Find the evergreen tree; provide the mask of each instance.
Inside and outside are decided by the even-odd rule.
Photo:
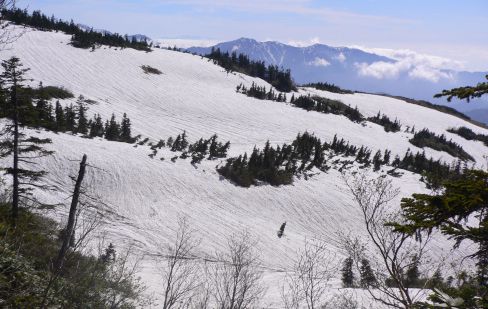
[[[428,287],[432,289],[435,288],[440,289],[438,288],[443,288],[445,284],[444,279],[442,276],[440,269],[437,269],[433,275],[430,279],[428,283]]]
[[[76,118],[77,118],[76,112],[72,104],[69,104],[71,105],[65,107],[64,113],[65,117],[65,128],[67,131],[76,132],[77,124]]]
[[[456,179],[447,181],[444,185],[444,190],[440,195],[414,194],[411,198],[403,199],[401,205],[404,217],[408,222],[403,224],[397,223],[392,225],[399,231],[421,237],[423,232],[430,233],[434,230],[439,230],[445,235],[453,238],[456,242],[456,247],[465,240],[469,240],[478,245],[478,251],[471,256],[477,258],[478,274],[478,279],[481,286],[488,286],[488,173],[483,171],[467,171]],[[476,218],[477,226],[473,224],[468,224],[468,218]]]
[[[94,115],[94,117],[90,122],[90,132],[89,136],[92,138],[95,137],[103,137],[104,135],[104,125],[101,117],[100,114],[96,114],[98,115]]]
[[[112,141],[116,141],[119,139],[120,135],[120,127],[116,120],[115,116],[113,113],[109,122],[106,122],[105,129],[105,138],[108,140]]]
[[[2,62],[3,72],[0,76],[0,83],[7,101],[7,114],[13,123],[6,126],[3,135],[4,139],[0,144],[0,157],[12,157],[13,161],[11,166],[5,168],[6,172],[11,175],[13,179],[12,200],[12,223],[15,227],[19,215],[20,201],[22,197],[29,198],[34,185],[39,188],[47,188],[41,185],[36,185],[40,178],[45,175],[45,171],[34,170],[28,169],[34,158],[50,155],[52,152],[46,151],[41,145],[52,142],[48,139],[41,139],[34,137],[27,137],[21,130],[20,126],[23,126],[22,120],[19,116],[22,109],[26,107],[18,95],[23,86],[23,82],[26,80],[24,76],[28,69],[23,69],[19,58],[13,57]]]
[[[385,165],[389,165],[390,163],[391,155],[391,151],[387,149],[384,151],[383,162]]]
[[[453,98],[458,98],[462,100],[466,99],[468,103],[471,99],[478,98],[488,93],[488,82],[485,81],[477,84],[476,86],[469,86],[456,88],[449,90],[444,90],[439,94],[437,94],[433,97],[438,98],[445,96],[447,96],[447,100],[450,102]],[[488,80],[488,74],[484,77]]]
[[[406,274],[406,282],[405,282],[407,287],[419,287],[420,276],[419,267],[419,263],[418,259],[415,255],[412,259],[411,263],[408,267],[405,276]]]
[[[78,117],[78,122],[76,132],[85,135],[87,135],[89,127],[88,126],[88,120],[86,114],[87,108],[82,101],[83,100],[79,100],[78,102],[78,106],[77,110],[78,112],[77,119]]]
[[[366,288],[369,286],[373,286],[373,287],[377,284],[377,280],[371,267],[369,260],[368,260],[364,258],[361,260],[360,271],[360,284],[362,288]]]
[[[116,254],[115,245],[114,247],[113,243],[110,243],[108,247],[106,248],[104,253],[100,256],[100,261],[105,264],[108,264],[114,262],[116,259]]]
[[[127,116],[124,112],[121,124],[120,140],[124,142],[128,142],[128,143],[132,142],[131,129],[131,124],[130,120]]]
[[[171,148],[172,148],[174,141],[173,137],[171,136],[167,139],[166,144],[167,146]]]
[[[381,167],[382,161],[382,155],[380,150],[378,150],[375,154],[373,158],[373,161],[374,171],[378,171]]]
[[[354,282],[355,280],[353,270],[353,258],[349,257],[344,260],[342,270],[341,268],[342,276],[342,282],[344,287],[349,288],[354,287]]]
[[[55,115],[56,121],[55,130],[59,132],[64,131],[66,126],[66,121],[64,111],[59,101],[56,102],[55,111]]]

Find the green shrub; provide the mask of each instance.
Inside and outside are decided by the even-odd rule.
[[[414,134],[414,138],[410,139],[410,143],[420,148],[427,147],[434,149],[434,150],[443,151],[449,154],[462,160],[469,160],[474,161],[474,158],[466,152],[463,149],[460,145],[456,143],[451,140],[448,141],[444,135],[437,136],[435,133],[431,132],[427,129],[424,129]]]
[[[161,75],[162,73],[159,69],[152,67],[148,65],[142,65],[141,67],[144,72],[144,73],[149,74]]]
[[[144,300],[142,296],[143,287],[135,276],[123,263],[127,261],[122,253],[117,259],[112,245],[113,256],[109,258],[104,254],[99,256],[85,255],[70,249],[60,272],[54,273],[52,267],[53,261],[57,256],[60,245],[60,231],[57,224],[52,220],[24,209],[20,213],[16,228],[11,229],[9,219],[10,205],[0,205],[0,308],[38,308],[46,295],[46,303],[48,308],[135,308]],[[50,281],[51,287],[48,294],[44,293]],[[113,306],[113,299],[120,300],[118,306]]]
[[[461,127],[457,128],[451,128],[447,130],[448,132],[456,134],[466,139],[467,140],[475,140],[483,142],[487,147],[488,145],[488,135],[481,134],[477,134],[470,129],[466,127]]]

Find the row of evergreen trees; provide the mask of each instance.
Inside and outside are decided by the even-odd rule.
[[[474,140],[483,142],[487,147],[488,145],[488,135],[480,134],[474,132],[470,129],[466,127],[462,126],[463,127],[455,128],[450,128],[446,131],[456,134],[466,139],[467,140]]]
[[[239,93],[262,100],[270,100],[280,102],[286,102],[287,100],[286,94],[279,92],[277,95],[271,86],[268,92],[265,86],[260,87],[253,82],[249,90],[245,85],[241,84],[237,86],[236,91]]]
[[[57,132],[70,132],[88,137],[101,137],[113,141],[118,141],[131,143],[135,141],[131,134],[131,122],[125,113],[120,124],[116,120],[115,115],[112,115],[111,119],[104,121],[99,114],[94,115],[92,119],[87,119],[88,108],[85,100],[83,96],[79,97],[75,105],[71,104],[63,107],[58,100],[54,106],[49,100],[56,98],[67,98],[72,97],[72,94],[62,88],[52,87],[44,87],[41,82],[38,88],[21,87],[17,87],[17,91],[19,95],[18,106],[18,117],[19,121],[22,125],[45,129]],[[0,92],[0,118],[12,118],[11,106],[8,99]]]
[[[371,158],[372,150],[365,146],[358,147],[349,143],[342,138],[340,140],[335,135],[331,144],[324,143],[324,150],[331,150],[336,154],[340,154],[346,157],[354,157],[354,161],[367,166],[373,166],[374,171],[378,171],[382,166],[390,166],[423,175],[423,180],[429,188],[436,189],[440,188],[443,182],[449,179],[455,179],[469,169],[466,163],[459,160],[451,164],[443,163],[440,159],[435,160],[431,157],[428,158],[424,152],[413,153],[409,148],[403,157],[397,156],[394,158],[391,157],[391,151],[386,149],[382,152],[378,150]],[[396,175],[396,172],[391,172],[390,175]]]
[[[323,82],[315,82],[317,83],[312,83],[304,84],[303,87],[311,87],[316,89],[335,93],[344,94],[353,94],[354,92],[352,91],[343,89],[338,86],[331,83]]]
[[[449,154],[462,160],[469,160],[474,161],[474,158],[465,151],[460,145],[456,143],[451,140],[447,140],[446,136],[443,134],[439,136],[425,128],[415,133],[413,138],[409,139],[410,143],[420,148],[427,147],[431,148],[435,150],[447,152]]]
[[[393,120],[392,122],[388,116],[384,114],[382,116],[379,111],[377,115],[373,117],[369,117],[367,120],[371,122],[375,123],[384,127],[385,132],[398,132],[400,131],[402,126],[398,119]]]
[[[72,35],[72,45],[81,48],[92,48],[98,45],[105,45],[126,48],[132,48],[137,50],[150,51],[150,45],[145,41],[138,41],[133,36],[131,40],[128,35],[123,36],[117,33],[113,33],[93,31],[93,29],[86,31],[75,24],[72,20],[69,22],[58,19],[53,16],[49,17],[38,11],[34,11],[31,15],[26,9],[22,10],[17,8],[7,9],[2,10],[2,17],[18,25],[22,24],[33,27],[40,30],[47,31],[61,31],[66,33]]]
[[[223,143],[218,140],[217,133],[207,139],[201,138],[199,140],[192,144],[188,142],[186,130],[183,133],[179,134],[174,138],[171,136],[166,140],[161,139],[157,144],[149,143],[150,148],[153,152],[149,155],[152,159],[157,153],[157,151],[163,147],[167,147],[174,152],[183,152],[179,157],[185,159],[191,156],[192,158],[191,164],[198,164],[205,158],[212,160],[218,158],[224,158],[227,156],[227,152],[230,147],[230,141]],[[142,141],[138,144],[144,144],[147,139]],[[172,159],[174,161],[178,156]]]
[[[312,96],[309,95],[305,96],[300,96],[296,98],[292,96],[290,103],[295,106],[304,109],[308,111],[315,111],[328,114],[331,113],[337,115],[344,115],[349,119],[354,122],[360,122],[364,120],[364,118],[357,108],[353,108],[339,101],[321,97],[319,96]]]
[[[237,157],[228,159],[225,165],[217,169],[220,174],[240,186],[247,187],[254,185],[259,181],[265,182],[275,186],[293,183],[293,176],[316,167],[324,172],[330,168],[326,163],[326,152],[347,157],[353,157],[354,161],[365,167],[371,166],[376,171],[380,170],[382,166],[389,166],[406,170],[423,175],[423,180],[429,188],[438,189],[446,179],[452,179],[462,174],[468,168],[459,161],[451,165],[438,160],[426,157],[425,152],[412,153],[409,148],[402,158],[398,155],[392,158],[391,151],[387,149],[383,151],[378,150],[372,156],[372,150],[365,146],[356,146],[335,135],[331,143],[326,142],[322,143],[320,139],[305,131],[304,135],[299,133],[291,145],[284,144],[275,148],[267,142],[263,150],[255,147],[250,157],[246,153]]]
[[[210,53],[204,57],[214,60],[215,63],[221,66],[228,71],[235,71],[243,73],[250,76],[260,78],[266,81],[279,91],[284,92],[289,92],[297,89],[292,79],[290,70],[285,70],[281,69],[277,66],[270,65],[266,66],[264,61],[257,61],[251,60],[248,56],[234,52],[230,54],[227,52],[221,52],[220,49],[215,49],[213,47]]]
[[[226,178],[231,180],[239,186],[248,187],[252,185],[256,185],[258,181],[266,182],[274,186],[290,184],[293,182],[293,175],[315,167],[325,171],[327,168],[322,143],[318,138],[306,132],[302,135],[298,134],[296,138],[291,145],[284,144],[276,148],[272,147],[268,141],[262,150],[255,147],[249,158],[247,153],[236,158],[232,158],[228,159],[225,165],[217,169],[220,174]]]
[[[375,287],[378,283],[377,279],[372,268],[370,263],[368,259],[364,258],[360,260],[359,273],[360,276],[359,281],[359,287],[364,288],[371,287]],[[352,258],[348,256],[343,262],[341,270],[341,277],[344,288],[353,288],[358,287],[357,280],[353,270],[354,262]]]

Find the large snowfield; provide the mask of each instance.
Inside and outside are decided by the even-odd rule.
[[[264,277],[269,288],[263,302],[263,307],[280,308],[280,286],[284,273],[289,270],[294,258],[306,240],[316,239],[325,241],[338,262],[345,257],[336,240],[338,231],[363,233],[360,210],[353,202],[340,174],[335,168],[307,179],[297,177],[292,185],[276,187],[265,185],[246,188],[239,187],[220,177],[214,168],[225,160],[204,161],[195,167],[188,160],[179,159],[174,163],[170,160],[175,154],[164,148],[152,159],[149,147],[49,132],[28,130],[32,134],[51,138],[54,155],[42,160],[41,166],[49,171],[46,181],[57,188],[38,197],[46,201],[66,204],[72,188],[71,176],[76,174],[82,154],[87,154],[90,166],[87,177],[90,193],[100,198],[106,206],[104,229],[109,240],[120,246],[132,244],[146,255],[141,273],[142,278],[156,297],[161,290],[160,265],[168,243],[174,238],[178,218],[186,216],[200,241],[197,258],[210,257],[225,245],[227,238],[234,233],[246,230],[253,236],[263,265]],[[98,103],[89,105],[89,115],[100,113],[105,120],[114,112],[119,120],[124,112],[131,118],[133,133],[156,142],[186,131],[191,142],[217,133],[221,141],[231,141],[229,156],[250,152],[255,145],[262,148],[268,139],[273,145],[291,142],[299,132],[312,132],[324,141],[331,141],[335,134],[357,145],[367,145],[374,151],[388,149],[401,156],[410,148],[413,152],[422,151],[409,143],[410,132],[386,133],[382,127],[369,122],[364,125],[352,122],[345,117],[302,110],[288,104],[254,99],[236,92],[236,86],[242,83],[249,87],[253,81],[270,88],[264,81],[240,74],[228,73],[218,66],[199,56],[159,49],[147,53],[131,49],[99,48],[94,51],[75,48],[69,45],[70,37],[65,34],[28,29],[9,49],[0,52],[2,61],[15,54],[29,68],[28,77],[33,79],[32,85],[61,86]],[[481,142],[468,141],[445,130],[452,127],[466,126],[479,133],[488,134],[487,130],[453,116],[388,97],[365,94],[339,94],[311,89],[300,89],[300,93],[311,93],[338,100],[355,107],[365,116],[374,116],[380,111],[393,119],[398,118],[404,127],[427,128],[456,142],[475,158],[478,166],[484,166],[487,149]],[[416,192],[428,192],[418,175],[406,172],[402,177],[392,179],[402,193],[391,205],[397,207],[401,198]],[[439,238],[431,244],[435,255],[449,254],[451,244]],[[446,153],[425,148],[426,155],[452,162],[454,158]],[[141,70],[141,65],[149,65],[163,71],[162,75],[148,75]],[[276,233],[281,224],[286,221],[285,237],[279,239]],[[62,207],[57,212],[61,221],[68,208]],[[340,287],[340,273],[331,288]],[[62,100],[63,104],[75,103],[76,99]]]

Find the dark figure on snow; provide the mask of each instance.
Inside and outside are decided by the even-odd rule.
[[[277,235],[280,239],[284,234],[284,230],[286,226],[286,222],[284,222],[281,226],[278,232],[277,231]]]

